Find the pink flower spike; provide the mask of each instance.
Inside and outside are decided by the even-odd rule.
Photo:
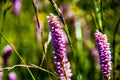
[[[49,14],[51,15],[46,18],[48,18],[48,22],[50,26],[50,30],[52,38],[53,45],[54,49],[54,54],[55,64],[56,66],[61,80],[71,80],[72,72],[71,74],[70,64],[68,60],[67,56],[65,52],[66,49],[64,39],[63,32],[61,28],[63,27],[61,25],[57,18],[57,16],[52,15],[54,14]]]
[[[101,33],[102,32],[96,31],[95,35],[97,47],[99,52],[100,64],[102,73],[103,73],[104,78],[109,79],[110,79],[110,73],[112,69],[111,66],[111,54],[110,56],[111,52],[109,46],[110,48],[110,46],[107,40],[107,36],[106,35]]]

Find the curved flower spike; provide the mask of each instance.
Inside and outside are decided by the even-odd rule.
[[[63,31],[61,30],[61,26],[58,20],[57,21],[57,16],[54,16],[53,14],[49,14],[51,15],[46,18],[48,18],[48,22],[50,26],[50,28],[52,39],[54,50],[54,57],[56,66],[61,80],[72,80],[70,79],[72,75],[70,67],[70,63],[68,61],[67,56],[65,52],[65,44],[63,35]]]
[[[111,66],[111,53],[108,41],[107,40],[107,36],[106,35],[101,33],[98,31],[96,31],[95,35],[97,47],[99,52],[100,64],[101,68],[104,78],[109,79],[110,79],[110,73],[112,69]]]

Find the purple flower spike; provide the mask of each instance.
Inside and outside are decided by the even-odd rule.
[[[19,15],[21,7],[21,1],[19,0],[14,0],[14,13],[17,15]]]
[[[13,51],[12,48],[8,45],[6,45],[3,51],[3,56],[4,64],[7,65],[8,63],[8,58],[12,51]]]
[[[2,80],[3,72],[0,72],[0,80]],[[0,69],[1,71],[1,66]]]
[[[106,35],[101,33],[98,31],[96,31],[95,35],[97,47],[99,52],[100,62],[101,69],[103,74],[106,79],[110,79],[110,73],[112,69],[111,66],[111,54],[110,56],[111,52],[109,46],[109,44],[107,40],[107,36]]]
[[[17,80],[17,77],[15,72],[11,72],[10,74],[9,72],[9,80]]]
[[[63,36],[63,31],[61,30],[61,26],[58,20],[57,21],[57,16],[52,15],[54,14],[49,14],[51,15],[48,17],[48,22],[50,26],[50,28],[52,39],[54,50],[54,57],[56,66],[61,80],[71,80],[72,72],[71,74],[70,63],[68,61],[67,56],[65,52],[65,44]]]

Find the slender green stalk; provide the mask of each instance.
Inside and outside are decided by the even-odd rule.
[[[25,66],[26,64],[25,62],[20,55],[14,47],[7,39],[4,35],[4,33],[3,35],[1,31],[0,34],[4,39],[11,47],[15,52],[16,54],[20,59]],[[28,70],[30,74],[33,79],[34,80],[35,80],[35,79],[32,73],[28,67],[27,66],[27,70]]]
[[[68,29],[67,25],[66,25],[65,21],[62,16],[62,14],[60,10],[54,0],[49,0],[51,4],[57,13],[57,14],[60,18],[62,22],[64,25],[64,29],[69,41],[72,52],[74,55],[74,49],[72,45],[72,43]]]
[[[33,64],[29,65],[17,64],[19,65],[15,65],[11,67],[7,67],[0,69],[0,72],[7,71],[5,70],[9,71],[16,68],[21,67],[32,68],[36,68],[48,73],[52,74],[53,76],[57,76],[57,74],[49,71],[45,69]]]
[[[102,18],[102,0],[93,0],[95,9],[95,13],[96,21],[100,31],[103,31]]]
[[[51,4],[54,8],[57,14],[61,19],[63,23],[64,24],[65,24],[63,19],[62,16],[61,12],[54,0],[49,0]]]
[[[41,42],[42,42],[43,54],[42,60],[40,66],[41,68],[44,61],[45,55],[46,57],[44,44],[43,35],[43,31],[41,30],[40,33],[42,39]],[[38,10],[36,5],[34,1],[35,0],[32,0],[32,2],[35,12],[37,23],[39,29],[42,29],[40,27],[40,25],[38,17]]]
[[[82,66],[80,65],[85,63],[85,54],[82,53],[84,53],[83,50],[82,37],[81,24],[79,19],[75,21],[75,28],[76,42],[76,46],[77,44],[76,49],[76,53],[78,54],[75,54],[75,58],[77,59],[77,66]],[[76,76],[77,74],[77,80],[82,80],[82,79],[84,72],[81,76],[81,70],[80,72],[79,67],[76,68],[76,74],[77,72]],[[83,69],[84,71],[84,68]]]
[[[103,6],[102,0],[100,0],[100,11],[101,15],[100,13],[101,17],[101,23],[103,31],[104,31],[103,19],[103,10],[102,6]]]
[[[95,15],[93,11],[92,12],[92,16],[95,23],[97,29],[99,29],[99,27],[95,18]]]
[[[7,1],[4,7],[3,6],[3,11],[2,16],[3,16],[2,20],[3,18],[2,22],[2,26],[0,28],[0,32],[3,32],[4,31],[4,27],[5,23],[6,15],[8,11],[12,6],[12,4]],[[2,37],[0,35],[0,49],[1,47],[1,41]],[[2,11],[2,10],[1,9],[1,11]]]
[[[44,34],[42,30],[40,32],[40,33],[42,40],[41,39],[43,52],[42,60],[40,66],[41,67],[42,67],[44,60],[44,58],[47,64],[46,54],[47,54],[45,50],[44,41],[43,36]],[[35,11],[37,22],[38,28],[41,29],[40,27],[40,25],[38,17],[38,9],[34,1],[35,0],[32,0],[33,6]],[[48,73],[49,78],[50,80],[50,75]],[[47,65],[47,70],[48,68],[48,63]]]
[[[40,26],[38,16],[38,10],[36,5],[35,4],[34,0],[32,2],[36,15],[36,17],[38,28],[40,28]]]
[[[57,73],[53,73],[45,69],[40,67],[33,64],[32,65],[32,66],[41,70],[49,73],[55,76],[58,76]]]
[[[120,17],[118,21],[119,22],[117,22],[113,36],[113,45],[112,43],[113,49],[113,79],[116,80],[116,66],[117,62],[116,64],[116,58],[115,45],[116,45],[115,41],[117,30],[119,30],[118,27],[120,23]]]

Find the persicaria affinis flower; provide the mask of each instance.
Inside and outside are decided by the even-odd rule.
[[[52,14],[51,13],[49,17],[48,15],[48,22],[50,26],[50,28],[52,39],[54,50],[54,54],[55,64],[57,68],[58,72],[60,76],[60,79],[63,80],[71,80],[72,72],[71,74],[70,63],[68,61],[67,54],[66,56],[65,49],[65,44],[63,34],[63,32],[61,28],[60,22],[57,20],[57,16],[55,16]]]
[[[3,56],[4,64],[7,65],[8,63],[8,58],[12,51],[13,51],[10,45],[6,45],[3,51]]]
[[[18,15],[20,14],[21,4],[21,0],[14,0],[13,4],[14,2],[14,12],[17,16]]]
[[[2,80],[3,72],[0,72],[0,80]],[[0,69],[1,71],[1,66]]]
[[[99,52],[100,62],[100,64],[103,75],[106,79],[110,79],[110,73],[112,68],[111,67],[111,53],[109,44],[107,40],[107,36],[106,35],[101,33],[102,32],[96,31],[95,35],[97,47]]]
[[[17,80],[17,77],[15,72],[10,72],[9,75],[9,80]]]

